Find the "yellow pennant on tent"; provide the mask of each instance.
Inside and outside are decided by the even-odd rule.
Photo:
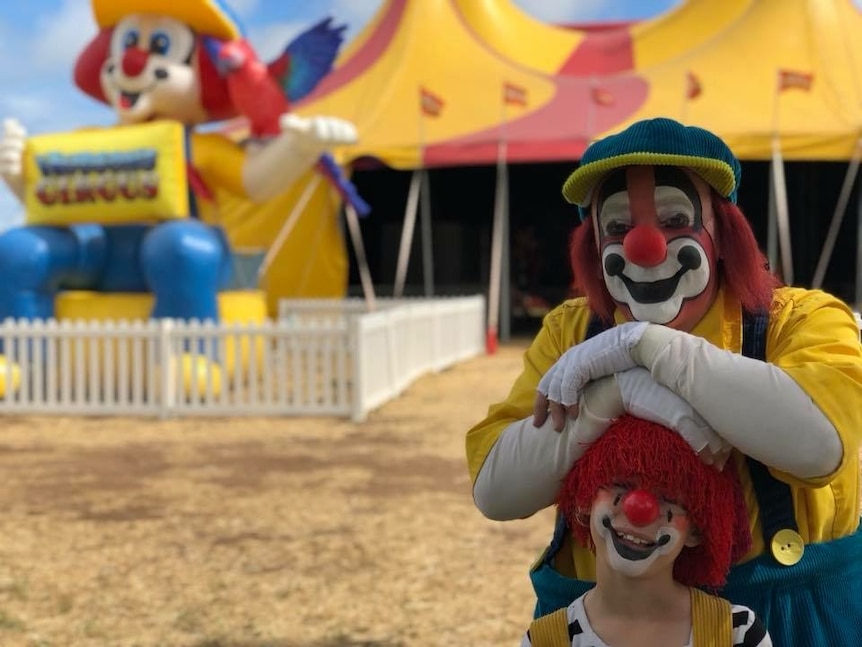
[[[156,121],[144,124],[34,136],[29,138],[24,160],[26,221],[32,224],[65,224],[85,222],[108,224],[186,218],[190,212],[184,130],[182,124],[172,121]]]

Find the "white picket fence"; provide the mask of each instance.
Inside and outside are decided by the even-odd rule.
[[[164,319],[139,322],[6,321],[0,325],[0,341],[6,362],[2,381],[7,385],[14,384],[13,365],[20,371],[17,386],[0,399],[0,414],[48,414],[172,416],[276,416],[328,415],[363,420],[369,411],[400,394],[414,379],[484,352],[484,297],[464,297],[381,301],[378,310],[370,313],[362,300],[283,301],[278,320],[255,325],[225,325]],[[216,363],[205,361],[195,388],[187,385],[183,365],[212,357]]]

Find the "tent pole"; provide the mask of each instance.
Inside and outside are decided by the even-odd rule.
[[[767,255],[770,271],[775,273],[778,265],[777,238],[775,192],[774,174],[772,168],[774,162],[770,162],[769,173],[768,198],[767,247]]]
[[[430,178],[430,174],[426,168],[422,170],[422,187],[420,205],[422,253],[423,263],[424,293],[427,298],[433,297],[435,291],[434,286],[433,243],[432,236]]]
[[[488,354],[496,353],[498,342],[498,331],[500,311],[500,295],[502,279],[502,262],[504,231],[505,205],[505,188],[504,183],[505,177],[505,157],[504,146],[501,142],[498,157],[494,206],[489,285],[488,308],[486,342],[486,350]]]
[[[397,299],[403,296],[404,288],[410,257],[420,193],[422,173],[421,169],[416,169],[412,174],[405,211],[394,284],[393,297]]]
[[[788,285],[793,285],[793,269],[788,207],[787,190],[779,138],[775,136],[772,143],[772,162],[775,193],[779,248],[780,248],[783,281]]]
[[[367,308],[370,313],[376,311],[376,298],[368,264],[361,233],[358,216],[353,206],[345,202],[345,211],[346,219],[357,259],[357,263]]]
[[[509,342],[511,335],[511,283],[510,260],[510,227],[508,167],[504,160],[502,167],[502,182],[503,188],[502,201],[503,205],[502,230],[501,275],[500,312],[500,340]]]
[[[817,289],[821,288],[829,262],[831,258],[849,201],[858,171],[862,154],[862,138],[858,138],[856,144],[833,215],[827,235],[816,268],[812,282],[812,287]]]
[[[315,174],[310,180],[304,191],[286,219],[266,253],[257,271],[258,281],[262,279],[269,267],[283,247],[286,241],[321,181],[321,175]]]

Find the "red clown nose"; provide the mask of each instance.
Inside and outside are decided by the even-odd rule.
[[[623,500],[623,511],[630,522],[638,526],[645,526],[654,522],[659,517],[659,506],[656,497],[651,493],[645,490],[639,489],[631,492],[626,495]]]
[[[628,260],[642,267],[653,267],[664,261],[667,255],[667,251],[665,239],[661,232],[655,227],[647,225],[637,225],[625,237],[623,241],[623,248]]]

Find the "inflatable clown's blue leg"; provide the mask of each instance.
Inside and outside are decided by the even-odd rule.
[[[230,254],[226,239],[219,230],[196,220],[183,220],[160,224],[147,233],[143,241],[141,252],[142,269],[148,285],[156,298],[152,317],[166,317],[182,319],[218,320],[217,294],[229,278]]]
[[[97,226],[84,226],[69,228],[38,226],[27,226],[10,229],[0,234],[0,318],[46,319],[54,316],[54,300],[58,287],[92,287],[98,279],[104,267],[107,245],[103,229]]]

